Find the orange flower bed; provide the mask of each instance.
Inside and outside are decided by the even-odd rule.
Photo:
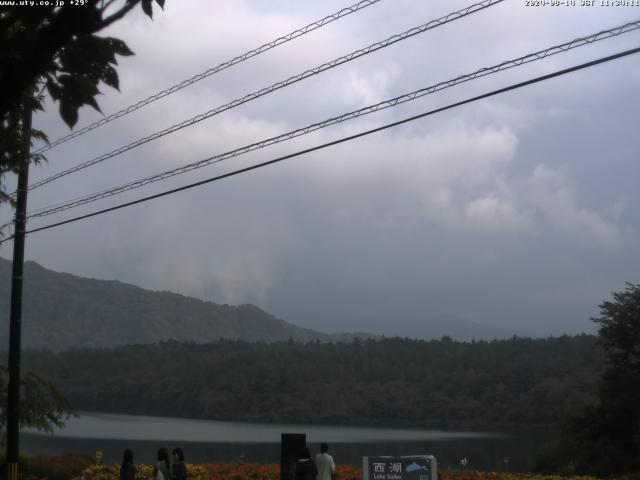
[[[25,467],[22,478],[26,480],[56,480],[60,479],[85,480],[119,480],[119,465],[88,465],[89,457],[68,455],[59,457],[38,457]],[[240,462],[238,463],[223,463],[191,464],[187,465],[190,480],[280,480],[280,464],[260,464]],[[544,475],[509,473],[482,472],[466,470],[462,471],[438,471],[438,480],[597,480],[592,477],[563,477],[555,475]],[[338,465],[337,470],[337,480],[362,480],[362,469],[349,465]],[[153,480],[153,469],[152,465],[136,464],[137,473],[136,480]]]
[[[592,477],[582,477],[578,476],[568,477],[564,477],[557,475],[549,475],[514,473],[484,472],[468,470],[459,471],[450,471],[442,471],[438,472],[438,480],[597,480]]]
[[[280,480],[280,464],[258,464],[241,462],[239,463],[225,463],[191,464],[187,465],[190,480]],[[92,465],[84,470],[81,475],[76,476],[72,480],[117,480],[119,476],[119,465]],[[362,480],[362,469],[347,465],[337,467],[337,476],[339,480]],[[152,479],[152,466],[138,464],[136,467],[138,479]]]

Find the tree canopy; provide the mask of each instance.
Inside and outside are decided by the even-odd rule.
[[[12,200],[4,188],[3,175],[10,171],[16,171],[21,162],[43,160],[42,156],[32,156],[28,158],[21,145],[25,143],[24,135],[28,133],[31,139],[47,140],[45,133],[34,130],[24,132],[22,114],[25,110],[31,112],[42,108],[42,101],[46,92],[59,106],[60,116],[71,129],[78,122],[78,109],[87,104],[100,112],[96,97],[100,92],[98,86],[103,83],[115,89],[119,89],[116,55],[125,56],[134,54],[122,40],[96,35],[102,30],[122,18],[139,3],[147,16],[152,17],[152,0],[83,0],[82,5],[75,5],[68,2],[61,6],[12,7],[0,10],[0,125],[0,202]],[[161,8],[165,0],[155,0]]]
[[[64,420],[73,414],[70,404],[54,385],[32,372],[28,372],[21,380],[19,422],[21,427],[31,427],[41,431],[52,433],[54,427],[59,427],[63,425]],[[7,394],[8,373],[6,367],[0,366],[0,405],[6,405]],[[4,430],[7,422],[6,409],[0,408],[0,430]]]
[[[559,424],[566,412],[594,394],[596,373],[602,361],[592,335],[546,339],[514,339],[500,341],[464,343],[448,339],[424,341],[397,338],[336,344],[284,342],[267,344],[225,340],[208,344],[182,343],[171,341],[154,345],[136,345],[105,349],[75,349],[57,353],[41,351],[25,352],[24,363],[32,370],[54,381],[78,410],[227,420],[422,427],[489,428],[530,425],[554,426]]]
[[[599,334],[605,353],[605,368],[600,378],[598,403],[577,420],[573,430],[575,435],[583,446],[582,451],[588,453],[583,460],[586,467],[599,474],[615,474],[640,471],[640,284],[628,283],[625,290],[613,294],[613,301],[605,301],[600,305],[601,316],[593,320],[599,324]]]
[[[604,301],[600,306],[601,316],[593,319],[599,326],[599,342],[604,351],[604,368],[598,382],[597,400],[574,414],[568,421],[564,437],[541,458],[541,470],[564,470],[568,473],[576,472],[608,476],[640,471],[640,284],[628,283],[624,291],[613,293],[613,301]]]
[[[10,171],[17,171],[22,162],[41,161],[42,155],[30,155],[26,148],[36,139],[47,141],[46,134],[30,127],[30,114],[41,109],[45,93],[59,104],[60,116],[71,129],[78,120],[78,110],[86,104],[100,111],[96,98],[99,93],[98,84],[103,83],[118,90],[117,55],[125,56],[134,54],[121,39],[100,37],[97,33],[122,18],[139,3],[147,16],[152,17],[152,0],[82,0],[81,4],[69,2],[58,6],[52,1],[50,6],[16,6],[0,9],[0,115],[0,202],[13,200],[4,187],[4,175]],[[61,424],[70,411],[70,405],[53,384],[32,373],[28,373],[21,381],[20,424],[47,431]],[[6,405],[7,387],[7,371],[0,368],[0,405]],[[0,427],[6,425],[6,409],[0,408]],[[162,8],[165,0],[154,0]]]

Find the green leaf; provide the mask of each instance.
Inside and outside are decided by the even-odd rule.
[[[97,85],[100,79],[93,76],[73,76],[69,74],[62,74],[58,79],[61,86],[60,105],[60,113],[64,121],[71,127],[76,123],[78,117],[77,110],[84,105],[88,105],[102,113],[98,104],[94,98],[100,94]]]
[[[46,157],[42,154],[30,154],[30,158],[32,163],[38,165],[40,164],[48,161]]]
[[[112,49],[115,54],[123,56],[127,56],[134,55],[134,52],[129,49],[125,42],[119,39],[114,38],[110,37],[105,38],[109,43]]]
[[[119,80],[117,72],[112,66],[106,65],[102,72],[101,80],[106,84],[111,87],[119,91]]]
[[[103,113],[102,112],[97,102],[94,97],[95,96],[88,96],[84,102],[92,107],[97,111],[101,113]]]
[[[59,55],[60,70],[73,76],[81,75],[94,77],[97,81],[99,79],[104,66],[108,64],[116,64],[115,54],[116,56],[115,48],[112,42],[107,39],[91,35],[82,35],[64,47]]]
[[[144,12],[146,14],[151,18],[152,18],[152,0],[141,0],[141,5]]]
[[[78,107],[73,105],[66,101],[60,100],[60,114],[64,122],[72,129],[77,122],[78,118]]]
[[[38,129],[32,129],[31,132],[31,138],[37,140],[43,141],[44,142],[49,143],[49,140],[47,135],[42,131]]]
[[[56,101],[60,99],[62,91],[60,85],[53,80],[55,79],[50,78],[48,80],[47,78],[46,86],[49,93],[51,97],[54,101]]]

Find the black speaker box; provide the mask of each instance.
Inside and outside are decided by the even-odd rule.
[[[295,470],[295,464],[301,452],[306,446],[306,434],[286,433],[281,433],[281,480],[294,480]]]

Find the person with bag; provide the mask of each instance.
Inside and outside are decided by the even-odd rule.
[[[300,454],[298,459],[295,465],[295,480],[315,480],[318,472],[314,461],[310,459],[311,454],[308,448],[304,448]]]
[[[157,456],[157,461],[153,471],[153,478],[156,480],[172,480],[171,469],[168,452],[166,448],[159,448]]]

